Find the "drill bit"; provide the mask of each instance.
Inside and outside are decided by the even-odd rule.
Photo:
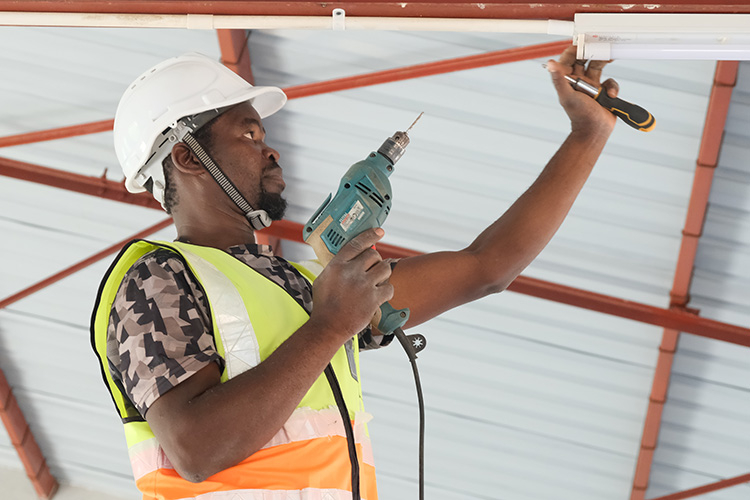
[[[424,113],[425,112],[421,112],[411,125],[408,127],[404,133],[408,133],[414,126],[417,123]]]

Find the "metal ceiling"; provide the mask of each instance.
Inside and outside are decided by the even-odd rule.
[[[428,498],[652,498],[734,476],[747,483],[750,466],[750,389],[746,347],[692,335],[665,330],[660,351],[657,327],[602,314],[606,313],[748,345],[747,270],[750,141],[747,132],[750,80],[747,63],[719,66],[703,62],[624,62],[610,67],[633,101],[648,103],[658,120],[658,132],[646,136],[618,127],[588,186],[558,236],[511,290],[452,312],[419,329],[430,336],[430,348],[420,358],[428,401]],[[532,36],[407,33],[321,33],[281,31],[252,33],[250,49],[256,83],[283,85],[296,100],[266,124],[289,177],[290,221],[276,228],[277,235],[290,238],[336,181],[340,172],[423,109],[428,112],[393,183],[401,200],[387,226],[389,251],[459,248],[528,185],[564,135],[566,125],[537,61],[523,61],[481,68],[507,59],[508,52],[476,56],[502,48],[535,45],[551,40]],[[73,275],[71,266],[162,219],[160,212],[91,196],[123,197],[107,132],[95,135],[9,147],[0,154],[0,174],[41,180],[54,188],[6,178],[1,181],[5,260],[0,298],[10,296],[65,268],[65,279],[22,300],[0,301],[0,360],[14,393],[0,391],[0,414],[15,419],[8,429],[24,429],[12,400],[17,400],[34,434],[0,436],[0,463],[16,464],[12,445],[30,458],[40,494],[55,488],[29,439],[36,438],[54,476],[63,482],[98,487],[111,494],[132,494],[124,445],[86,344],[86,325],[96,282],[106,266],[104,260]],[[194,49],[219,57],[246,73],[237,35],[196,31],[2,28],[0,42],[14,48],[0,56],[5,78],[0,88],[14,99],[3,106],[0,134],[7,136],[85,123],[78,133],[107,130],[121,89],[144,68],[174,54]],[[414,457],[406,450],[415,442],[412,391],[402,352],[391,349],[368,355],[363,366],[379,469],[382,498],[404,498],[414,494]],[[118,6],[120,11],[237,13],[259,9],[298,14],[321,6],[307,3],[135,2]],[[530,4],[488,3],[480,15],[513,17],[566,17],[575,10],[592,7],[542,3],[532,16]],[[104,2],[37,2],[23,7],[46,10],[110,9]],[[422,4],[423,13],[477,15],[476,5]],[[747,12],[744,2],[681,5],[683,11]],[[345,4],[347,11],[383,15],[397,4],[373,2],[367,5]],[[747,497],[748,485],[739,485],[702,497],[731,500]],[[444,75],[432,61],[458,57],[468,70]],[[381,86],[357,88],[347,76],[375,72],[364,82]],[[286,255],[305,255],[306,249],[284,242]],[[410,67],[401,75],[423,79],[396,82],[400,66]],[[0,139],[0,147],[24,142],[16,137]],[[0,2],[0,10],[17,10],[18,2]],[[602,2],[602,11],[621,9],[618,3]],[[415,4],[403,4],[404,15],[414,15]],[[544,50],[525,54],[544,59]]]

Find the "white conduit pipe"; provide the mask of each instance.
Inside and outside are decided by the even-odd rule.
[[[354,17],[347,18],[343,9],[335,9],[330,17],[326,16],[247,16],[188,14],[180,15],[134,14],[53,13],[39,12],[0,12],[0,26],[85,27],[127,28],[235,29],[384,30],[480,32],[525,33],[539,33],[572,37],[574,23],[569,21],[438,18]]]

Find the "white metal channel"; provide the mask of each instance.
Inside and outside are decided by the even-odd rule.
[[[628,499],[661,331],[656,328],[506,292],[458,309],[415,330],[428,335],[430,346],[419,358],[428,408],[426,477],[429,498],[544,499]],[[564,138],[569,126],[539,61],[529,61],[293,100],[282,113],[266,121],[269,142],[281,152],[293,220],[304,222],[351,164],[363,158],[395,130],[405,128],[421,110],[426,114],[410,134],[413,141],[393,174],[394,208],[385,228],[388,242],[423,251],[462,248],[509,205],[533,180]],[[608,73],[620,81],[624,97],[648,107],[657,118],[657,133],[643,134],[619,125],[586,189],[553,242],[527,271],[528,275],[664,307],[667,305],[713,71],[712,62],[614,63]],[[532,36],[388,33],[314,33],[285,31],[253,34],[251,44],[256,82],[286,86],[551,40]],[[416,406],[409,367],[397,347],[364,355],[363,372],[368,409],[376,416],[371,426],[382,498],[408,498],[416,496]]]
[[[655,455],[650,497],[697,486],[748,473],[750,466],[750,349],[743,347],[690,335],[682,335],[675,360],[658,448]],[[699,246],[691,292],[691,306],[700,309],[702,315],[739,325],[750,326],[750,63],[742,62],[733,95],[718,166],[710,197],[705,229]],[[740,500],[750,497],[750,485],[744,484],[703,496],[708,500]]]

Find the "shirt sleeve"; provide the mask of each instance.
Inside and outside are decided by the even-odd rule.
[[[359,333],[358,338],[359,350],[362,351],[378,349],[389,345],[395,336],[393,333],[387,335],[375,334],[369,325],[366,329]]]
[[[113,377],[120,382],[126,394],[143,417],[154,401],[174,387],[214,361],[223,369],[223,360],[216,351],[208,305],[203,290],[186,269],[184,262],[174,253],[166,249],[159,249],[142,257],[129,269],[118,290],[110,314],[107,343],[107,357]]]

